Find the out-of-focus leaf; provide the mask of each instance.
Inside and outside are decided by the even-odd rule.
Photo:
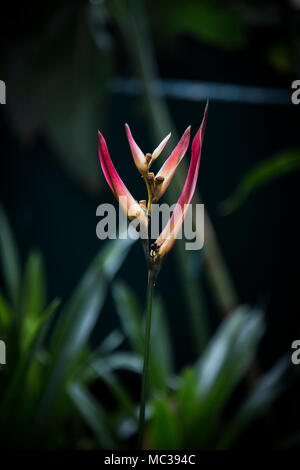
[[[87,377],[95,374],[100,375],[116,370],[127,370],[136,373],[141,374],[142,370],[143,361],[141,356],[134,354],[136,353],[120,352],[116,352],[105,357],[99,358],[95,360],[88,364],[86,372]]]
[[[118,379],[116,375],[110,372],[101,372],[100,376],[112,392],[116,399],[119,405],[121,413],[124,414],[124,412],[134,421],[137,423],[138,417],[137,409],[130,396],[125,389]]]
[[[146,434],[146,439],[150,439],[151,449],[162,450],[162,449],[167,450],[175,450],[179,448],[179,441],[178,428],[176,425],[176,421],[171,409],[170,405],[167,400],[162,398],[159,398],[154,401],[153,408],[153,414],[149,431],[149,435]]]
[[[199,1],[195,0],[191,0],[184,2],[176,0],[172,2],[172,8],[170,8],[168,2],[165,3],[166,7],[164,10],[167,17],[165,24],[168,31],[176,33],[186,33],[194,35],[207,43],[212,44],[227,49],[231,49],[240,48],[245,45],[247,38],[247,31],[238,14],[229,6],[224,6],[212,1],[206,0]]]
[[[31,333],[31,340],[34,344],[34,353],[38,351],[41,347],[48,329],[49,324],[52,320],[52,318],[57,310],[61,303],[61,299],[55,298],[45,309],[39,316],[36,321],[33,329]]]
[[[104,301],[109,283],[122,264],[133,242],[131,238],[124,240],[121,239],[109,241],[92,263],[86,272],[71,298],[62,310],[58,320],[55,325],[51,339],[50,352],[52,355],[53,361],[44,393],[42,401],[38,409],[37,420],[35,428],[36,434],[45,425],[46,417],[54,403],[55,395],[62,387],[66,378],[70,373],[74,364],[85,345],[98,318]]]
[[[113,296],[122,327],[134,351],[143,354],[143,342],[144,334],[142,326],[142,310],[132,290],[122,282],[115,282],[112,287]]]
[[[120,407],[121,412],[126,411],[135,422],[137,418],[135,407],[130,397],[114,372],[117,370],[125,370],[140,374],[142,370],[142,358],[133,353],[123,352],[114,352],[115,348],[119,346],[124,337],[117,329],[104,340],[96,351],[91,353],[83,364],[78,373],[78,381],[88,383],[100,378],[107,384],[115,397]]]
[[[112,449],[116,448],[116,445],[111,434],[106,418],[105,413],[97,400],[91,395],[89,391],[78,383],[73,382],[68,385],[68,392],[73,402],[86,422],[97,438],[99,445],[105,449]]]
[[[284,377],[290,364],[290,361],[288,357],[283,357],[267,372],[263,375],[253,389],[248,395],[239,409],[232,421],[222,434],[222,438],[217,448],[228,448],[237,436],[246,425],[264,412],[277,398],[283,390],[284,386]]]
[[[120,345],[124,340],[123,334],[118,330],[114,330],[100,343],[99,347],[92,351],[87,348],[87,356],[79,367],[78,371],[78,375],[80,375],[80,380],[85,383],[92,382],[98,375],[97,366],[100,362],[100,368],[103,361],[104,361],[113,354],[113,353]]]
[[[14,238],[11,228],[6,215],[3,208],[0,203],[0,257],[2,266],[2,270],[4,278],[9,294],[11,300],[14,305],[16,305],[18,301],[19,297],[20,279],[20,266],[19,257]]]
[[[300,165],[300,153],[299,149],[291,149],[282,152],[271,158],[260,163],[255,167],[243,176],[234,193],[220,205],[220,209],[223,214],[228,214],[234,211],[241,206],[246,199],[256,190],[270,182],[294,170],[299,169]]]
[[[90,5],[74,2],[57,9],[55,17],[46,25],[41,25],[42,31],[38,31],[25,41],[19,42],[9,56],[6,66],[7,80],[10,84],[10,98],[7,104],[15,129],[24,140],[31,139],[38,133],[46,134],[63,166],[74,179],[82,184],[83,188],[91,192],[98,190],[101,177],[98,168],[96,149],[97,129],[101,124],[100,120],[104,113],[99,111],[105,95],[106,82],[110,72],[110,57],[108,53],[109,41],[105,47],[101,47],[101,41],[96,43],[92,33],[93,20],[90,14]],[[105,21],[97,21],[98,32],[105,31]],[[22,80],[17,79],[22,75]]]
[[[205,419],[209,419],[209,426],[207,424],[207,431],[209,431],[209,427],[214,425],[228,398],[233,389],[244,375],[255,355],[258,344],[264,331],[264,325],[262,312],[255,310],[251,310],[246,307],[239,307],[220,327],[210,343],[198,364],[198,376],[197,393],[201,404],[200,413],[205,415]]]
[[[40,314],[36,322],[34,330],[31,331],[30,337],[27,337],[27,341],[23,344],[23,350],[18,361],[11,377],[7,384],[1,401],[0,414],[0,420],[3,425],[9,417],[13,408],[15,413],[17,416],[17,409],[22,407],[27,408],[26,400],[29,399],[27,395],[23,393],[22,385],[26,382],[29,387],[34,382],[35,384],[40,381],[40,377],[34,377],[34,370],[41,370],[40,363],[38,366],[35,361],[39,354],[51,321],[54,314],[60,303],[59,299],[54,299],[45,310],[45,311]],[[31,394],[31,388],[29,388],[28,393]]]
[[[70,299],[63,309],[55,326],[51,339],[51,350],[54,354],[57,350],[61,355],[63,350],[68,351],[68,356],[72,357],[80,348],[84,344],[96,321],[107,291],[108,284],[114,276],[121,266],[127,255],[129,250],[134,241],[130,239],[124,240],[110,240],[101,250],[89,267],[75,291]]]
[[[99,352],[103,355],[108,354],[112,352],[120,346],[124,340],[124,335],[119,330],[115,330],[110,333],[106,337],[101,343],[98,349],[98,353]]]
[[[178,388],[177,394],[178,406],[178,416],[180,424],[180,430],[183,438],[188,432],[192,432],[193,427],[197,416],[196,410],[199,405],[199,401],[197,395],[197,377],[196,370],[191,367],[184,370],[180,378],[180,382]]]
[[[12,313],[11,308],[9,305],[2,292],[0,290],[0,330],[2,335],[11,322],[12,318]]]
[[[239,421],[246,421],[254,418],[265,409],[277,398],[284,388],[283,378],[290,364],[290,357],[284,357],[277,363],[266,373],[262,376],[257,384],[247,397],[244,403],[241,407],[236,418]]]
[[[143,310],[140,306],[134,293],[130,288],[123,283],[118,282],[113,284],[113,295],[122,326],[133,349],[139,354],[143,355],[144,351],[144,318],[142,315]],[[151,341],[150,346],[151,350],[150,357],[150,366],[151,382],[154,387],[160,387],[165,385],[168,378],[166,374],[166,368],[170,366],[170,356],[168,350],[168,341],[163,324],[161,305],[154,300],[153,307],[152,318],[155,319],[154,334],[151,330]],[[166,350],[166,358],[161,358],[160,354],[165,346]],[[165,337],[166,345],[161,345]],[[161,332],[157,333],[159,328],[161,328]],[[156,334],[161,336],[156,338]],[[155,348],[158,346],[159,351]],[[158,311],[154,310],[158,307]]]
[[[46,297],[46,286],[43,262],[41,255],[37,252],[31,252],[28,259],[25,271],[24,281],[22,285],[22,316],[21,320],[22,324],[22,331],[21,340],[24,348],[30,342],[36,331],[40,323],[45,305]]]
[[[171,340],[168,326],[166,322],[166,313],[164,303],[160,297],[156,296],[153,300],[153,311],[152,318],[151,335],[152,351],[155,356],[157,361],[160,361],[161,366],[163,370],[164,375],[168,377],[172,374],[173,370],[173,360],[172,353]]]
[[[26,318],[27,315],[35,318],[43,311],[45,306],[46,290],[45,274],[42,256],[39,252],[34,251],[30,253],[27,263],[25,271],[25,276],[23,284],[23,296],[22,300],[23,306],[23,314]]]

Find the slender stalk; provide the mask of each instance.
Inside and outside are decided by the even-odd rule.
[[[147,394],[148,384],[149,368],[150,346],[151,325],[152,305],[153,290],[154,286],[154,282],[151,269],[149,269],[148,274],[147,296],[146,305],[146,316],[145,335],[144,356],[144,360],[142,378],[141,400],[140,405],[139,426],[138,445],[139,449],[142,449],[143,443],[144,430],[145,420],[145,407]]]
[[[148,214],[151,214],[152,198],[152,193],[150,185],[147,179],[147,175],[146,174],[143,178],[145,182],[147,190],[148,196],[148,201],[147,208]]]

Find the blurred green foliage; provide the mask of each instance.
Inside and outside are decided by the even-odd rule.
[[[86,272],[70,299],[62,304],[58,298],[48,302],[45,272],[41,254],[36,251],[30,253],[23,269],[5,213],[0,207],[0,236],[1,270],[6,292],[0,292],[0,338],[7,343],[7,364],[0,369],[0,441],[2,446],[14,447],[79,448],[129,448],[134,445],[137,429],[138,399],[125,381],[121,379],[120,371],[134,375],[138,384],[142,365],[142,349],[144,338],[143,310],[134,292],[124,282],[112,280],[129,252],[131,242],[123,240],[113,241],[104,246]],[[266,412],[282,391],[283,381],[289,362],[284,358],[255,380],[254,384],[240,391],[256,353],[265,328],[263,311],[245,306],[240,307],[222,322],[196,363],[176,373],[173,347],[162,299],[156,297],[153,309],[151,364],[151,392],[146,414],[148,422],[145,447],[158,449],[203,448],[230,448],[249,423]],[[87,190],[92,192],[100,187],[95,136],[103,111],[107,80],[111,74],[110,41],[106,23],[116,20],[112,1],[64,7],[49,25],[26,42],[18,44],[6,63],[10,86],[10,98],[8,106],[15,128],[23,140],[27,141],[41,131],[46,134],[66,170]],[[158,23],[163,25],[162,34],[175,36],[186,34],[218,47],[236,49],[246,46],[250,27],[241,11],[234,7],[234,2],[182,2],[175,0],[170,9],[168,1],[160,1]],[[233,211],[258,187],[299,166],[299,151],[290,150],[262,163],[242,180],[233,196],[227,200],[224,209]],[[110,287],[122,330],[113,331],[93,350],[90,339]],[[269,58],[272,64],[283,71],[287,71],[288,63],[285,46],[270,48]],[[243,2],[245,6],[259,8],[258,2]],[[243,397],[232,407],[238,389]],[[129,352],[124,347],[125,339],[130,348]],[[113,406],[106,406],[113,397]],[[102,390],[109,391],[108,398]]]
[[[287,149],[268,159],[263,161],[258,164],[244,175],[238,184],[233,194],[219,205],[221,212],[225,215],[231,213],[241,206],[246,199],[254,192],[260,188],[290,172],[298,170],[300,166],[300,154],[299,149]]]
[[[46,283],[42,256],[36,252],[30,252],[23,275],[20,265],[13,235],[2,207],[0,207],[0,246],[2,271],[8,294],[0,293],[0,335],[7,345],[7,364],[2,367],[0,374],[0,440],[2,445],[22,447],[33,446],[38,442],[43,443],[46,439],[47,445],[59,446],[65,444],[66,436],[57,434],[60,423],[74,418],[70,401],[66,400],[66,390],[81,362],[89,359],[91,353],[88,346],[91,333],[99,317],[105,298],[109,283],[120,267],[133,241],[129,240],[115,241],[105,246],[96,257],[78,285],[69,301],[62,305],[57,320],[55,315],[61,303],[57,298],[47,305],[46,300]]]
[[[62,304],[57,298],[47,305],[46,282],[42,257],[36,250],[30,253],[23,272],[20,265],[13,235],[2,206],[0,212],[0,242],[2,270],[8,296],[0,292],[0,335],[7,345],[7,364],[0,368],[0,445],[16,448],[128,448],[133,447],[137,431],[139,404],[127,383],[118,375],[121,370],[138,378],[141,373],[144,336],[144,316],[135,293],[124,282],[112,280],[127,256],[133,240],[112,240],[104,246],[89,267],[69,300]],[[223,321],[197,362],[177,374],[174,365],[174,353],[162,299],[156,297],[154,302],[150,368],[150,393],[146,410],[147,428],[144,447],[156,449],[214,448],[230,448],[249,422],[263,414],[282,391],[284,375],[290,362],[286,358],[257,380],[236,406],[228,408],[236,389],[244,380],[254,358],[265,327],[263,311],[245,306],[240,307]],[[112,289],[114,304],[120,320],[121,330],[112,331],[97,347],[91,349],[90,336],[100,314],[110,285]],[[109,396],[93,392],[96,383],[99,391],[105,387]],[[123,345],[125,338],[131,350],[127,352]],[[115,405],[107,407],[110,395]]]
[[[189,34],[207,43],[227,49],[234,49],[243,47],[246,43],[247,39],[247,29],[240,16],[234,8],[221,2],[205,0],[201,1],[193,0],[186,2],[176,0],[172,2],[172,8],[170,8],[170,4],[167,0],[161,3],[160,13],[162,22],[164,25],[164,32],[167,34],[177,35],[182,33]]]

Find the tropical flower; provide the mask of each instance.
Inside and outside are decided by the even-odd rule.
[[[139,420],[139,447],[142,448],[145,422],[145,409],[149,363],[149,354],[151,326],[152,299],[155,282],[163,260],[172,247],[180,230],[194,193],[198,177],[201,153],[206,124],[208,105],[206,106],[202,123],[193,140],[192,147],[192,155],[187,177],[182,191],[171,217],[157,239],[151,246],[149,251],[148,230],[148,221],[153,203],[157,202],[166,190],[179,164],[187,150],[190,138],[190,127],[187,128],[174,150],[156,175],[149,171],[152,164],[162,152],[171,135],[167,135],[152,153],[144,154],[133,138],[129,126],[125,124],[126,133],[134,161],[146,184],[148,195],[148,203],[144,200],[138,202],[131,194],[119,176],[111,160],[104,137],[99,131],[99,153],[100,161],[104,175],[113,193],[125,211],[130,220],[137,219],[140,224],[140,235],[145,251],[148,264],[148,277],[145,331],[145,342],[140,411]],[[142,229],[146,230],[146,238],[141,237]]]
[[[151,204],[157,202],[165,192],[179,164],[185,155],[190,142],[190,125],[186,130],[175,148],[156,175],[149,171],[153,162],[159,156],[169,140],[171,133],[167,135],[152,153],[144,154],[133,138],[128,124],[125,124],[125,128],[134,163],[144,179],[148,190],[148,205],[145,200],[137,201],[131,194],[123,182],[115,168],[111,160],[104,137],[99,131],[99,156],[102,169],[105,177],[113,193],[130,220],[137,219],[147,232],[148,226],[148,217],[151,212]],[[187,177],[181,194],[170,219],[155,242],[151,246],[148,261],[152,263],[158,262],[169,252],[173,245],[180,230],[194,193],[197,181],[201,156],[201,152],[207,117],[208,105],[206,105],[203,119],[200,127],[193,140],[192,147],[192,155]]]

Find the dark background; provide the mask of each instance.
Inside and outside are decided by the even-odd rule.
[[[66,299],[102,243],[96,237],[96,207],[102,202],[112,202],[113,198],[103,181],[97,155],[97,129],[101,128],[107,140],[111,155],[121,175],[137,198],[142,199],[142,186],[135,183],[135,169],[128,150],[123,125],[128,122],[144,151],[151,151],[153,145],[142,97],[110,92],[110,85],[116,77],[129,77],[135,75],[116,21],[110,15],[101,22],[102,45],[98,56],[87,69],[84,54],[80,55],[74,71],[66,67],[57,94],[55,81],[39,95],[38,84],[61,70],[60,65],[69,61],[77,35],[77,22],[86,6],[85,2],[55,2],[44,4],[1,4],[0,63],[0,78],[6,82],[8,103],[0,108],[0,198],[6,209],[15,232],[23,260],[31,247],[38,247],[45,256],[50,299],[56,295]],[[299,336],[299,240],[298,171],[291,172],[257,190],[232,215],[221,215],[220,205],[234,190],[243,175],[258,162],[270,158],[280,151],[299,146],[299,110],[288,101],[284,104],[234,102],[217,100],[211,97],[208,122],[198,184],[241,302],[266,306],[267,331],[260,349],[260,362],[263,369],[290,349],[292,341]],[[183,79],[203,82],[251,85],[285,90],[288,100],[292,81],[297,78],[296,67],[285,58],[282,67],[268,58],[274,44],[289,45],[299,13],[280,3],[266,2],[262,9],[251,1],[248,10],[255,18],[247,24],[247,39],[243,45],[234,48],[211,43],[188,31],[179,31],[173,37],[166,28],[168,2],[162,2],[162,12],[160,16],[158,2],[149,2],[148,16],[161,79]],[[166,297],[178,368],[195,359],[190,346],[188,327],[181,329],[185,308],[174,272],[174,261],[171,256],[160,277],[157,288]],[[97,118],[88,123],[89,132],[82,131],[82,147],[84,156],[85,138],[91,136],[86,150],[94,176],[80,176],[80,164],[78,173],[73,173],[63,159],[64,152],[72,154],[72,133],[77,134],[76,126],[65,124],[69,115],[64,113],[69,102],[88,99],[98,87],[94,100]],[[168,99],[170,113],[180,134],[190,123],[194,134],[201,121],[205,102]],[[134,261],[125,264],[118,276],[127,279],[143,301],[146,272],[141,248],[135,245],[132,256]],[[280,411],[283,425],[292,427],[298,424],[294,413],[298,390],[295,386],[282,398]],[[118,320],[109,298],[100,325],[95,334],[95,342],[113,328]],[[221,320],[206,283],[211,331]],[[54,20],[58,31],[56,43],[49,39],[45,32],[48,24]],[[60,139],[54,140],[50,120],[56,121],[61,130]],[[56,100],[60,102],[54,111],[52,105]],[[80,88],[85,90],[83,94],[77,93]],[[60,31],[60,23],[66,24]]]

